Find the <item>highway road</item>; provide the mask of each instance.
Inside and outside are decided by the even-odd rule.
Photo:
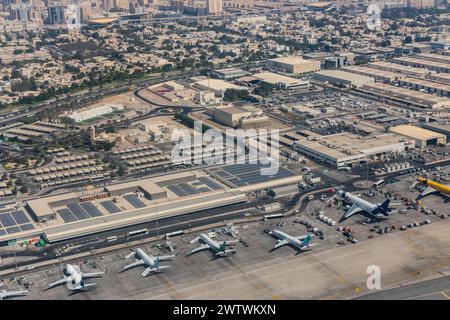
[[[208,70],[208,68],[200,68],[186,71],[184,70],[176,70],[153,78],[136,80],[131,79],[130,82],[122,82],[114,83],[100,87],[91,88],[91,90],[84,90],[79,92],[58,96],[58,98],[54,98],[34,105],[24,106],[17,105],[16,111],[0,115],[0,126],[18,121],[22,118],[32,116],[42,111],[59,107],[66,104],[77,102],[77,106],[81,107],[91,102],[96,99],[117,94],[128,92],[130,85],[132,85],[142,89],[148,86],[166,81],[176,80],[194,75],[204,70]],[[254,67],[265,63],[265,60],[255,62],[228,64],[217,67]],[[84,104],[80,101],[87,101]]]

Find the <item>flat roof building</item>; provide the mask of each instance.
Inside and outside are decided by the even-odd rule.
[[[428,93],[414,91],[412,90],[381,83],[369,83],[356,90],[373,95],[390,102],[398,103],[416,108],[427,109],[450,108],[450,99],[433,95]]]
[[[314,79],[319,81],[342,85],[348,87],[360,87],[368,83],[374,82],[374,78],[370,77],[343,71],[339,70],[324,70],[314,74]]]
[[[381,61],[377,62],[373,62],[368,64],[367,67],[375,69],[384,70],[403,75],[411,76],[419,78],[425,78],[426,75],[430,73],[430,71],[428,70],[420,69],[409,66]]]
[[[217,122],[233,128],[243,127],[246,125],[252,124],[256,125],[258,124],[262,124],[268,121],[268,117],[263,114],[262,110],[256,108],[251,106],[243,107],[227,106],[225,107],[220,107],[214,108],[214,120]]]
[[[224,80],[229,80],[249,75],[249,73],[239,68],[231,67],[232,68],[227,68],[216,70],[213,71],[213,74]]]
[[[418,54],[413,57],[415,57],[419,59],[430,61],[432,61],[442,63],[450,64],[450,56],[441,55],[439,54],[428,53],[424,53],[422,54]]]
[[[437,82],[445,84],[450,85],[450,73],[433,73],[427,76],[427,78],[428,80]]]
[[[408,138],[414,140],[416,147],[422,149],[429,145],[442,145],[446,143],[446,136],[443,134],[428,130],[418,127],[411,125],[399,125],[401,126],[390,127],[389,131],[403,136]]]
[[[277,70],[287,73],[298,74],[304,74],[309,73],[316,72],[320,70],[320,61],[306,60],[299,56],[289,56],[287,57],[283,57],[271,59],[267,62],[268,67]]]
[[[450,138],[450,124],[434,122],[429,122],[425,123],[422,123],[421,126],[422,127],[425,129],[429,130],[443,134],[447,137],[447,142]]]
[[[307,88],[309,85],[309,81],[306,81],[274,73],[268,72],[263,72],[252,75],[263,82],[270,84],[280,89],[284,89]]]
[[[425,91],[429,93],[436,94],[442,96],[450,97],[450,86],[448,85],[438,83],[430,81],[406,77],[398,80],[398,85],[405,87],[405,86],[411,89],[419,91]]]
[[[393,61],[402,65],[410,66],[418,68],[424,68],[440,72],[450,73],[450,64],[446,63],[432,61],[424,60],[412,57],[401,57],[397,58],[394,58]]]
[[[224,94],[227,89],[243,90],[247,90],[248,92],[248,88],[235,85],[235,84],[223,80],[217,79],[204,79],[206,80],[202,80],[195,82],[195,86],[202,90],[214,92],[216,96],[223,97]]]
[[[24,211],[22,215],[16,212],[17,217],[23,217],[27,211],[39,224],[33,224],[31,229],[25,229],[16,233],[0,233],[0,246],[7,246],[10,241],[20,241],[30,239],[30,237],[41,237],[51,243],[126,227],[144,223],[171,216],[190,214],[196,212],[244,202],[248,200],[246,193],[287,185],[293,185],[302,180],[302,176],[296,174],[280,166],[273,172],[266,176],[261,174],[264,165],[235,165],[215,166],[214,170],[226,172],[230,176],[229,180],[221,182],[226,177],[220,174],[221,180],[213,177],[209,169],[161,175],[129,182],[109,185],[92,193],[80,195],[74,192],[32,199],[24,203]],[[140,193],[145,191],[151,195],[162,195],[161,189],[166,193],[163,199],[151,199],[147,196],[143,197]]]
[[[105,104],[105,105],[92,108],[88,108],[83,110],[77,110],[70,113],[68,113],[64,114],[64,116],[72,119],[76,122],[81,122],[107,114],[112,113],[116,111],[123,110],[124,106],[120,104]]]
[[[351,66],[347,67],[340,68],[342,69],[340,70],[344,71],[357,74],[374,78],[376,80],[381,82],[392,83],[402,76],[397,73],[392,72],[384,70],[381,70],[373,68],[358,66]]]
[[[407,143],[402,137],[392,134],[387,134],[366,138],[362,138],[356,135],[345,132],[337,134],[325,136],[316,136],[316,140],[303,140],[295,141],[293,147],[294,150],[321,163],[325,163],[333,167],[337,168],[367,161],[369,157],[393,152],[402,152],[405,150]]]

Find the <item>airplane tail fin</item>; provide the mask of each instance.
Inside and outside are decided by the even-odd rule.
[[[382,212],[384,215],[388,215],[390,211],[389,208],[390,199],[388,199],[384,201],[380,206],[380,208]]]
[[[311,235],[308,234],[304,239],[302,242],[302,246],[309,246],[309,244],[311,240]]]

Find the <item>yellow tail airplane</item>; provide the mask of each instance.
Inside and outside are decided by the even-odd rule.
[[[427,195],[435,192],[439,192],[446,195],[450,195],[450,186],[444,185],[439,183],[422,177],[418,177],[417,182],[427,186],[425,190],[416,198],[419,199]]]

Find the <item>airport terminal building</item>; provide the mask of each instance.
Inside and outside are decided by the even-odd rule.
[[[302,177],[282,167],[276,172],[269,172],[268,175],[260,174],[263,167],[259,164],[230,164],[203,170],[185,171],[105,186],[87,194],[71,192],[37,198],[3,208],[0,214],[0,246],[6,246],[17,243],[27,242],[31,239],[43,239],[48,244],[123,228],[147,222],[226,206],[246,202],[248,193],[283,186],[295,185],[301,181]]]

